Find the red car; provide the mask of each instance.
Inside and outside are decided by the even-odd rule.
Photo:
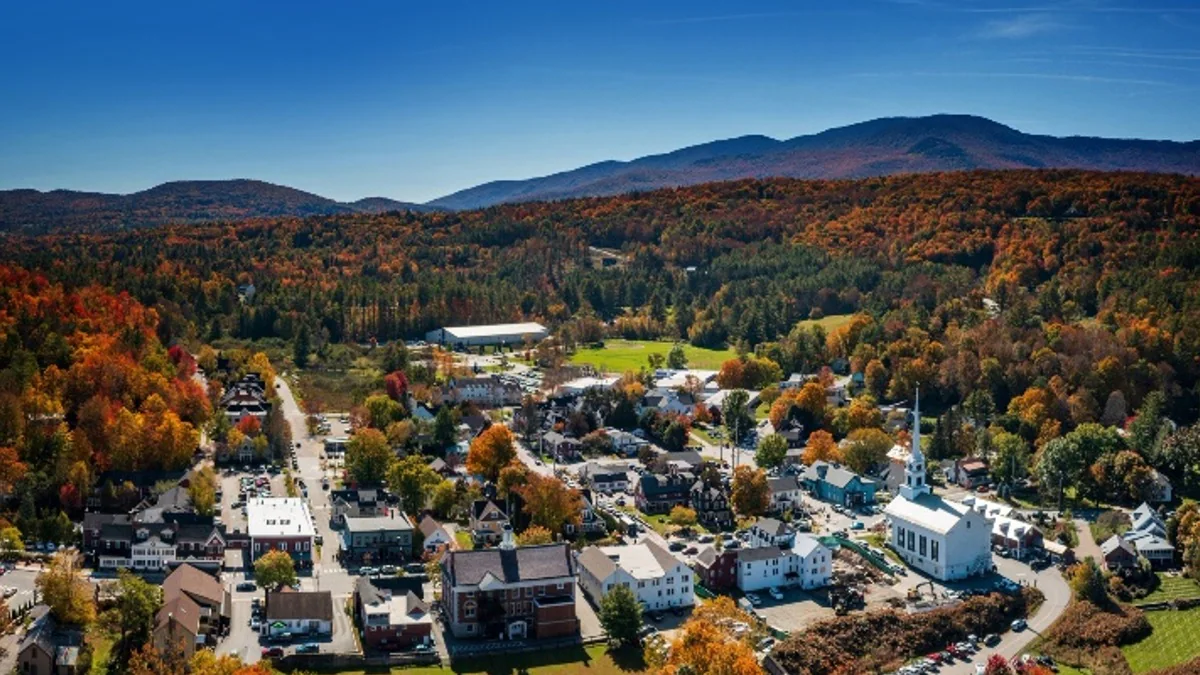
[[[284,651],[282,647],[276,646],[274,647],[265,647],[261,649],[261,658],[282,658],[284,655]]]

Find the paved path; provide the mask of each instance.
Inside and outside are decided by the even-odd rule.
[[[1081,518],[1075,518],[1073,521],[1076,527],[1079,540],[1079,544],[1075,549],[1076,558],[1080,560],[1089,557],[1095,559],[1098,563],[1103,561],[1103,557],[1098,543],[1094,540],[1089,522]]]

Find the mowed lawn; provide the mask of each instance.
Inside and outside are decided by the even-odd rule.
[[[1200,608],[1183,611],[1156,611],[1146,612],[1146,616],[1153,628],[1152,634],[1143,641],[1121,648],[1133,672],[1141,673],[1186,662],[1200,654]]]
[[[647,358],[650,354],[659,353],[665,358],[673,346],[673,342],[614,340],[607,340],[603,348],[580,348],[571,358],[571,363],[592,365],[601,371],[618,374],[648,366]],[[732,349],[716,350],[695,347],[686,343],[682,343],[688,362],[688,368],[708,370],[718,370],[725,361],[737,356]]]
[[[797,325],[807,328],[813,326],[821,326],[827,334],[849,323],[855,314],[836,314],[823,317],[820,319],[812,319],[801,321]]]
[[[1189,578],[1181,576],[1167,576],[1159,574],[1159,586],[1151,593],[1144,598],[1137,601],[1137,604],[1146,604],[1176,600],[1200,598],[1200,584]]]
[[[473,675],[477,674],[498,675],[611,675],[632,675],[648,672],[639,650],[624,650],[609,654],[605,645],[592,645],[585,647],[575,647],[512,655],[498,654],[479,659],[455,661],[452,665],[443,667],[396,668],[391,671],[397,675]],[[342,671],[342,675],[363,675],[363,671]]]

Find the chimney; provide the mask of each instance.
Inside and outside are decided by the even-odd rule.
[[[502,541],[499,547],[503,550],[511,550],[515,549],[515,544],[512,526],[506,523],[503,527]]]

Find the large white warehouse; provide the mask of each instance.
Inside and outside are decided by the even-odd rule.
[[[539,323],[525,323],[451,327],[433,330],[427,333],[425,341],[450,346],[474,346],[503,344],[514,346],[521,346],[527,338],[536,343],[549,336],[548,330]]]

